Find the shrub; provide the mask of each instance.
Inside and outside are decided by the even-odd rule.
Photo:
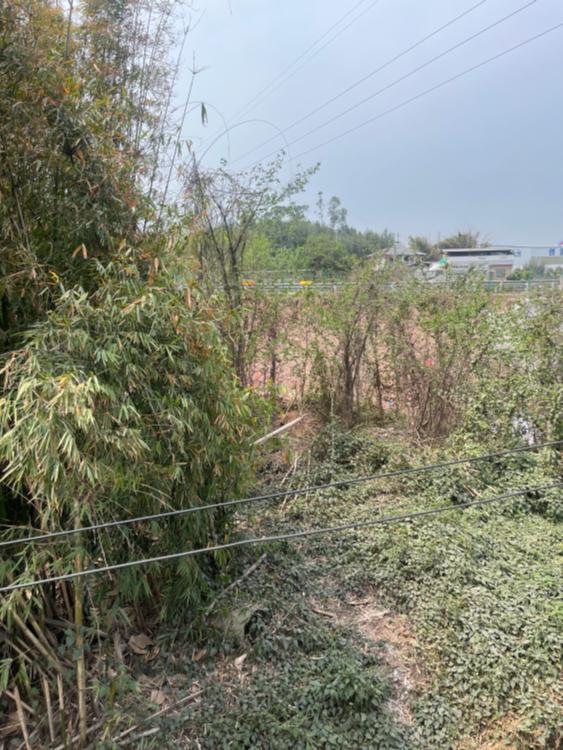
[[[146,285],[133,264],[129,267],[100,267],[100,287],[92,295],[77,289],[63,291],[54,310],[28,333],[21,348],[5,358],[0,374],[3,391],[0,401],[0,477],[2,522],[22,526],[18,536],[29,526],[47,531],[207,503],[240,492],[249,469],[252,418],[248,394],[238,386],[223,349],[212,316],[192,288],[185,297],[164,274]],[[228,535],[229,517],[221,508],[163,522],[122,527],[41,546],[15,546],[13,556],[1,562],[2,585],[69,572],[78,564],[93,566],[204,546]],[[115,577],[89,577],[87,623],[98,613],[98,623],[109,630],[116,618],[152,620],[190,611],[194,623],[198,603],[223,560],[215,555],[193,557],[177,563],[130,568]],[[6,597],[2,607],[10,635],[0,653],[24,690],[42,670],[47,673],[54,666],[37,653],[31,666],[12,646],[22,636],[28,648],[33,642],[30,629],[45,619],[80,623],[75,606],[82,597],[77,583],[74,596],[66,586],[46,586],[29,598],[17,592]],[[50,638],[45,649],[50,661],[60,666],[66,657],[64,642],[57,655]]]
[[[489,355],[495,340],[492,322],[495,310],[494,303],[482,288],[479,277],[469,274],[463,277],[453,277],[448,284],[431,284],[417,279],[396,289],[387,334],[389,369],[392,374],[397,411],[405,420],[413,434],[427,438],[441,438],[447,435],[457,423],[469,391],[473,389],[477,375],[487,370]]]

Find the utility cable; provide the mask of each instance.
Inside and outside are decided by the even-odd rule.
[[[382,0],[374,0],[355,17],[339,30],[320,47],[316,50],[296,68],[290,72],[275,85],[267,91],[263,96],[254,98],[250,107],[251,110],[258,104],[277,90],[288,80],[304,67],[337,38],[380,2]],[[247,106],[241,110],[237,116],[239,117],[248,112],[249,107]]]
[[[373,99],[390,90],[419,72],[491,30],[499,26],[535,4],[538,0],[531,0],[515,10],[469,36],[409,71],[373,93],[367,96],[300,136],[289,142],[290,147],[330,125]],[[277,149],[258,161],[264,161],[278,153]]]
[[[505,50],[474,65],[455,75],[448,78],[416,95],[411,97],[371,118],[325,141],[294,156],[294,160],[305,156],[341,138],[351,134],[366,126],[375,122],[390,114],[395,112],[410,104],[479,69],[502,58],[507,55],[559,29],[563,28],[563,23],[559,23]],[[268,158],[269,156],[259,160],[258,163]]]
[[[411,475],[433,470],[446,468],[467,463],[471,464],[486,460],[489,460],[563,444],[563,439],[530,446],[527,446],[470,457],[466,457],[422,466],[396,470],[354,478],[340,480],[322,484],[237,499],[228,500],[211,504],[178,509],[159,513],[100,523],[84,527],[45,533],[16,539],[4,540],[0,542],[0,548],[54,539],[84,533],[139,523],[184,516],[192,513],[273,500],[283,498],[291,497],[327,489],[352,486],[360,483]]]
[[[294,121],[286,127],[282,128],[282,132],[286,133],[309,119],[374,76],[405,56],[432,38],[437,35],[489,1],[490,0],[479,0],[479,1],[444,24],[440,26],[397,54],[385,61],[377,67],[348,86],[306,114]],[[275,140],[275,137],[271,137],[254,147],[230,163],[234,164],[241,160]]]
[[[368,521],[355,522],[282,534],[244,539],[228,543],[147,558],[132,560],[116,564],[97,567],[51,577],[18,583],[0,588],[0,593],[6,594],[18,590],[70,580],[96,574],[115,571],[137,566],[174,560],[256,544],[265,544],[365,528],[404,522],[424,517],[462,509],[482,507],[533,492],[538,492],[563,487],[563,483],[528,487],[502,495],[477,501],[470,501],[441,507],[380,518]]]
[[[341,29],[316,50],[315,49],[326,37],[351,15],[364,4],[365,0],[360,0],[342,16],[318,38],[312,43],[291,63],[287,66],[279,73],[265,86],[241,107],[230,120],[231,122],[237,120],[256,106],[260,100],[261,101],[277,89],[303,67],[348,28],[374,5],[381,0],[376,0],[343,28]],[[213,137],[214,142],[223,134],[219,133]],[[314,53],[307,59],[305,59],[310,52]],[[297,68],[294,67],[303,61]]]

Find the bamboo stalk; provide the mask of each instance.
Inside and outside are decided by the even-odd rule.
[[[66,724],[66,716],[64,700],[64,688],[62,676],[59,672],[57,675],[57,683],[59,707],[59,712],[61,735],[63,740],[63,744],[61,747],[65,750],[68,748],[68,738]]]
[[[178,128],[177,135],[166,181],[156,222],[159,227],[162,214],[164,209],[169,188],[172,175],[185,121],[196,77],[198,71],[195,66],[195,56],[191,73],[191,77],[185,102],[184,107]]]
[[[31,626],[37,635],[37,636],[43,643],[46,649],[52,654],[52,658],[56,660],[56,656],[54,652],[52,652],[53,645],[49,639],[47,633],[46,629],[41,627],[36,618],[30,613],[29,613],[27,618]]]
[[[66,609],[70,621],[72,621],[72,606],[70,600],[67,583],[66,581],[61,581],[60,587]]]
[[[49,729],[49,735],[51,743],[54,743],[56,738],[55,735],[54,724],[53,720],[51,699],[49,685],[47,678],[44,675],[42,678],[42,685],[45,698],[45,704],[47,712],[48,727]]]
[[[83,582],[81,578],[77,578],[74,583],[75,615],[75,642],[76,648],[79,654],[76,664],[76,672],[78,695],[79,729],[79,745],[81,748],[85,747],[87,738],[87,718],[86,695],[86,679],[83,626]],[[81,572],[83,568],[83,562],[80,547],[77,547],[77,551],[75,557],[75,568],[77,573]],[[78,506],[75,515],[75,528],[80,528],[80,514]]]
[[[71,33],[72,25],[74,5],[74,0],[69,0],[69,9],[67,25],[66,33],[65,46],[65,60],[67,60],[69,56],[70,46]]]
[[[29,740],[29,736],[25,719],[24,711],[18,687],[16,686],[14,690],[14,696],[18,718],[22,732],[24,740],[26,750],[32,750]]]
[[[29,713],[33,715],[36,713],[33,708],[29,706],[26,702],[22,700],[19,691],[18,692],[19,699],[23,708]],[[7,689],[3,692],[10,698],[16,703],[17,703],[16,693]]]
[[[62,670],[62,667],[58,659],[51,651],[46,649],[44,645],[26,625],[15,611],[12,611],[12,617],[24,635],[26,635],[33,645],[54,667],[59,674]]]

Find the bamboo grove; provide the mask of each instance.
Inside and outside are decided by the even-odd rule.
[[[0,0],[0,542],[24,536],[31,530],[55,531],[241,496],[254,482],[255,443],[283,404],[312,412],[323,421],[397,423],[410,439],[438,446],[445,440],[491,449],[514,442],[516,423],[546,440],[563,438],[560,345],[561,311],[558,292],[527,300],[498,300],[471,276],[432,286],[410,269],[386,265],[381,254],[391,235],[351,231],[337,198],[329,206],[329,226],[320,221],[303,241],[294,239],[306,224],[296,199],[317,168],[301,171],[288,183],[281,179],[281,159],[241,174],[201,168],[187,134],[190,117],[207,118],[206,108],[195,97],[198,68],[193,67],[187,93],[180,98],[176,89],[184,52],[190,41],[190,6],[176,0],[83,0],[66,4],[52,0]],[[28,747],[87,745],[101,731],[111,734],[111,716],[129,682],[118,648],[119,633],[174,624],[196,639],[210,627],[204,611],[228,576],[230,557],[218,553],[71,583],[65,582],[5,595],[0,606],[0,738],[22,735]],[[0,582],[4,585],[229,540],[238,533],[233,514],[217,508],[185,518],[71,536],[53,543],[16,545],[0,552]],[[347,280],[334,288],[286,290],[275,285],[248,284],[261,265],[282,263],[271,238],[283,236],[294,267],[322,262]]]

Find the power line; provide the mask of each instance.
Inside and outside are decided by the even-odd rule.
[[[319,37],[311,44],[291,63],[287,66],[279,73],[264,87],[241,107],[238,111],[231,119],[231,121],[236,120],[241,117],[256,106],[259,100],[260,102],[280,87],[283,83],[294,75],[306,65],[333,41],[344,32],[363,15],[381,0],[375,0],[365,9],[361,13],[329,39],[311,55],[308,59],[303,59],[334,30],[360,7],[367,0],[360,0],[342,16]],[[219,132],[214,138],[214,142],[223,134]],[[292,69],[303,60],[303,63],[293,70]]]
[[[563,440],[558,440],[531,446],[527,446],[470,457],[466,457],[422,466],[396,470],[326,483],[319,485],[305,487],[254,496],[246,498],[234,499],[211,504],[180,509],[126,519],[111,521],[74,529],[63,530],[20,538],[1,541],[0,548],[42,541],[138,523],[184,516],[191,513],[260,502],[300,495],[327,489],[352,486],[360,483],[416,474],[438,469],[446,468],[467,463],[471,464],[486,460],[494,459],[525,452],[533,451],[562,444]]]
[[[241,107],[237,114],[232,119],[239,117],[246,109],[249,106],[281,78],[298,63],[334,30],[338,26],[366,1],[360,0],[330,27],[318,38],[311,44],[291,63],[279,73],[264,87]]]
[[[390,90],[432,64],[464,46],[482,35],[504,23],[535,4],[538,0],[530,0],[515,10],[469,36],[409,71],[373,93],[367,96],[300,136],[289,142],[290,147],[330,125],[373,99]],[[258,161],[263,161],[278,153],[277,149]]]
[[[320,47],[316,50],[296,68],[280,80],[274,87],[269,89],[262,97],[258,96],[251,100],[252,104],[251,109],[266,98],[276,91],[288,80],[304,67],[337,38],[380,2],[382,0],[374,0],[355,17],[350,22],[340,29]],[[248,111],[248,106],[242,109],[236,117],[240,117],[243,114]],[[354,8],[347,15],[353,12]]]
[[[350,85],[286,127],[282,129],[282,133],[286,133],[304,122],[365,82],[429,40],[460,20],[490,0],[480,0],[478,2],[414,43],[397,54],[390,58],[374,69],[354,82]],[[271,137],[254,147],[236,159],[231,163],[235,163],[239,161],[275,140],[275,137]]]
[[[276,130],[278,135],[283,139],[285,148],[291,163],[291,153],[290,146],[283,130],[274,123],[272,121],[261,118],[251,118],[240,121],[230,126],[228,126],[216,136],[213,139],[206,147],[202,154],[196,161],[196,165],[199,166],[205,157],[215,144],[226,135],[230,139],[231,132],[236,129],[252,123],[260,123],[265,124]],[[230,142],[229,145],[229,151],[230,149]]]
[[[352,133],[387,116],[453,82],[537,40],[559,29],[563,28],[563,23],[559,23],[534,36],[527,39],[461,72],[437,84],[414,96],[409,98],[371,118],[333,137],[294,156],[294,160],[303,157]],[[269,157],[263,157],[258,163]]]
[[[163,562],[245,546],[257,544],[264,544],[314,536],[331,533],[335,533],[382,525],[387,525],[404,522],[419,518],[467,508],[481,507],[506,500],[532,492],[540,492],[556,488],[563,487],[563,483],[528,487],[510,493],[477,501],[469,501],[422,511],[418,511],[366,521],[362,521],[283,534],[245,539],[228,543],[147,558],[128,561],[111,565],[102,566],[32,581],[23,582],[0,588],[0,593],[7,593],[40,585],[45,585],[101,573],[109,572],[152,563]]]

